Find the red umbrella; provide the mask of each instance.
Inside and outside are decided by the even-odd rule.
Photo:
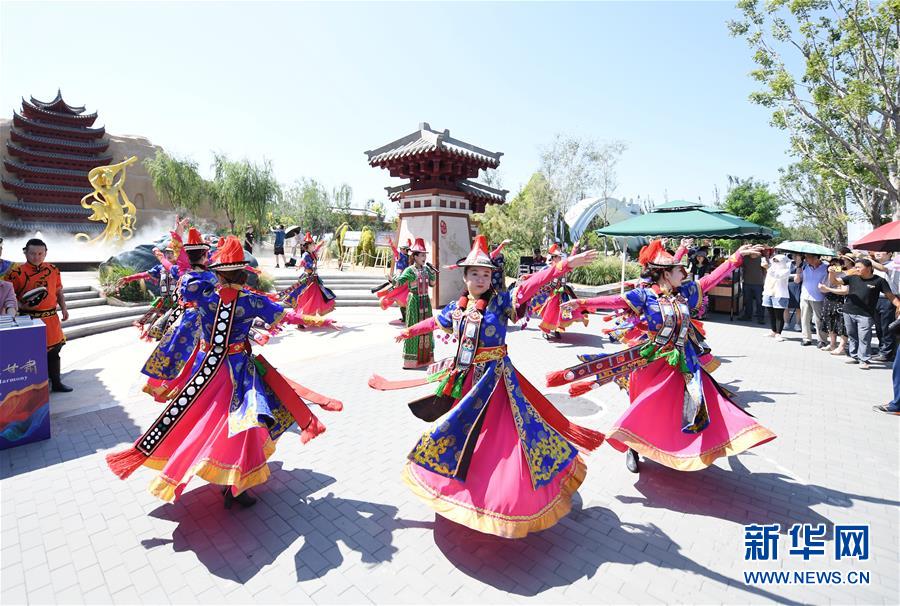
[[[852,244],[852,248],[875,251],[890,252],[896,252],[900,251],[900,221],[894,221],[879,227],[867,235]]]

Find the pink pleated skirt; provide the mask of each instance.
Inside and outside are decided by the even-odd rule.
[[[295,304],[295,311],[303,314],[315,316],[323,316],[331,312],[335,308],[336,302],[334,299],[326,302],[318,283],[312,283],[299,295]]]
[[[489,401],[482,428],[474,449],[465,482],[436,474],[410,461],[404,468],[404,480],[416,496],[442,516],[478,531],[508,538],[521,538],[530,533],[550,528],[570,511],[572,496],[584,480],[586,467],[580,457],[576,458],[549,483],[537,489],[533,488],[529,471],[516,429],[507,393],[501,381],[495,389]]]
[[[145,462],[145,466],[158,470],[159,474],[152,480],[149,489],[152,494],[166,501],[175,501],[195,475],[211,483],[230,487],[235,495],[264,482],[269,476],[267,460],[275,450],[275,444],[264,427],[254,427],[228,438],[228,415],[233,386],[227,364],[223,364],[212,378],[210,384],[190,407],[185,415]]]
[[[709,426],[695,434],[681,432],[685,381],[680,373],[662,358],[632,373],[629,388],[632,403],[607,434],[607,443],[623,452],[630,447],[645,457],[677,470],[692,471],[703,469],[712,464],[717,458],[734,455],[774,439],[776,435],[742,410],[721,392],[707,372],[702,372],[703,391],[709,415]]]

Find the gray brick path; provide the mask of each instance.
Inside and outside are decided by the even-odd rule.
[[[552,529],[515,541],[480,534],[436,516],[408,492],[399,477],[406,454],[426,425],[410,415],[405,402],[428,389],[376,393],[365,385],[371,371],[396,379],[416,376],[400,369],[400,346],[391,342],[393,313],[376,310],[338,310],[344,333],[289,331],[266,347],[267,358],[282,371],[313,389],[343,399],[345,411],[319,415],[329,431],[304,447],[295,434],[284,435],[272,460],[270,481],[256,491],[261,501],[254,509],[224,511],[218,491],[195,480],[176,505],[163,503],[145,492],[153,472],[143,468],[123,482],[108,472],[102,455],[135,439],[159,412],[159,406],[141,394],[138,370],[149,350],[130,329],[75,341],[62,351],[64,364],[79,391],[53,399],[53,439],[0,453],[1,603],[310,603],[321,604],[416,603],[762,603],[898,603],[898,439],[900,419],[871,412],[870,407],[890,398],[890,369],[876,367],[867,372],[794,341],[775,343],[759,327],[718,321],[707,323],[710,341],[724,363],[714,376],[738,393],[740,405],[779,435],[777,440],[701,472],[678,473],[647,461],[638,477],[626,472],[621,454],[605,446],[588,458],[589,471],[570,515]],[[775,563],[745,563],[742,525],[759,522],[827,524],[870,523],[871,560],[855,563],[782,557]],[[589,329],[578,328],[561,343],[546,343],[535,329],[510,334],[512,360],[538,386],[545,372],[574,363],[576,353],[614,347],[600,338],[596,318]],[[743,583],[743,570],[853,570],[871,571],[870,585],[810,586],[748,586]],[[559,387],[552,398],[581,423],[604,430],[628,404],[624,394],[611,385],[570,402]],[[790,538],[784,534],[779,548],[786,553]]]

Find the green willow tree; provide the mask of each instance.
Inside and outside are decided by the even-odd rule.
[[[266,224],[266,219],[270,208],[282,199],[281,189],[272,171],[271,163],[267,160],[260,165],[246,161],[231,161],[223,154],[215,153],[213,166],[215,173],[214,179],[208,183],[207,189],[214,206],[222,210],[229,222],[231,231],[235,232],[236,223],[246,221],[254,225],[258,234]]]
[[[145,159],[143,163],[150,176],[152,185],[159,198],[168,203],[176,210],[190,211],[196,211],[203,202],[205,194],[204,182],[197,169],[197,163],[190,160],[173,157],[159,148],[154,157]]]
[[[864,0],[741,0],[737,4],[743,18],[728,23],[731,35],[745,39],[751,48],[757,68],[750,74],[763,88],[751,95],[751,101],[772,109],[772,124],[790,133],[793,153],[830,179],[842,180],[869,221],[877,227],[886,215],[900,210],[900,40],[900,0],[886,0],[875,3]],[[792,68],[798,64],[803,66],[802,71]]]
[[[284,209],[303,230],[311,232],[317,238],[323,234],[334,229],[338,222],[338,217],[330,206],[328,193],[324,186],[314,179],[304,179],[298,180],[284,192]]]

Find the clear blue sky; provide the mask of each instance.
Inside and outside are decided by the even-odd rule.
[[[394,183],[385,172],[368,167],[363,153],[413,131],[421,120],[471,143],[505,153],[500,166],[504,187],[515,191],[538,166],[539,149],[558,132],[625,141],[629,146],[619,169],[619,197],[644,196],[712,200],[714,184],[724,192],[728,174],[774,181],[779,167],[788,164],[786,136],[768,125],[768,112],[746,100],[754,85],[746,75],[753,66],[745,42],[728,37],[725,22],[737,15],[732,3],[175,3],[49,3],[3,2],[0,6],[0,116],[10,117],[24,95],[50,100],[60,86],[67,101],[96,111],[111,134],[141,134],[171,152],[192,157],[207,174],[212,149],[252,160],[271,159],[281,182],[313,176],[330,187],[345,181],[353,187],[357,204],[370,197],[384,200],[384,187]]]

